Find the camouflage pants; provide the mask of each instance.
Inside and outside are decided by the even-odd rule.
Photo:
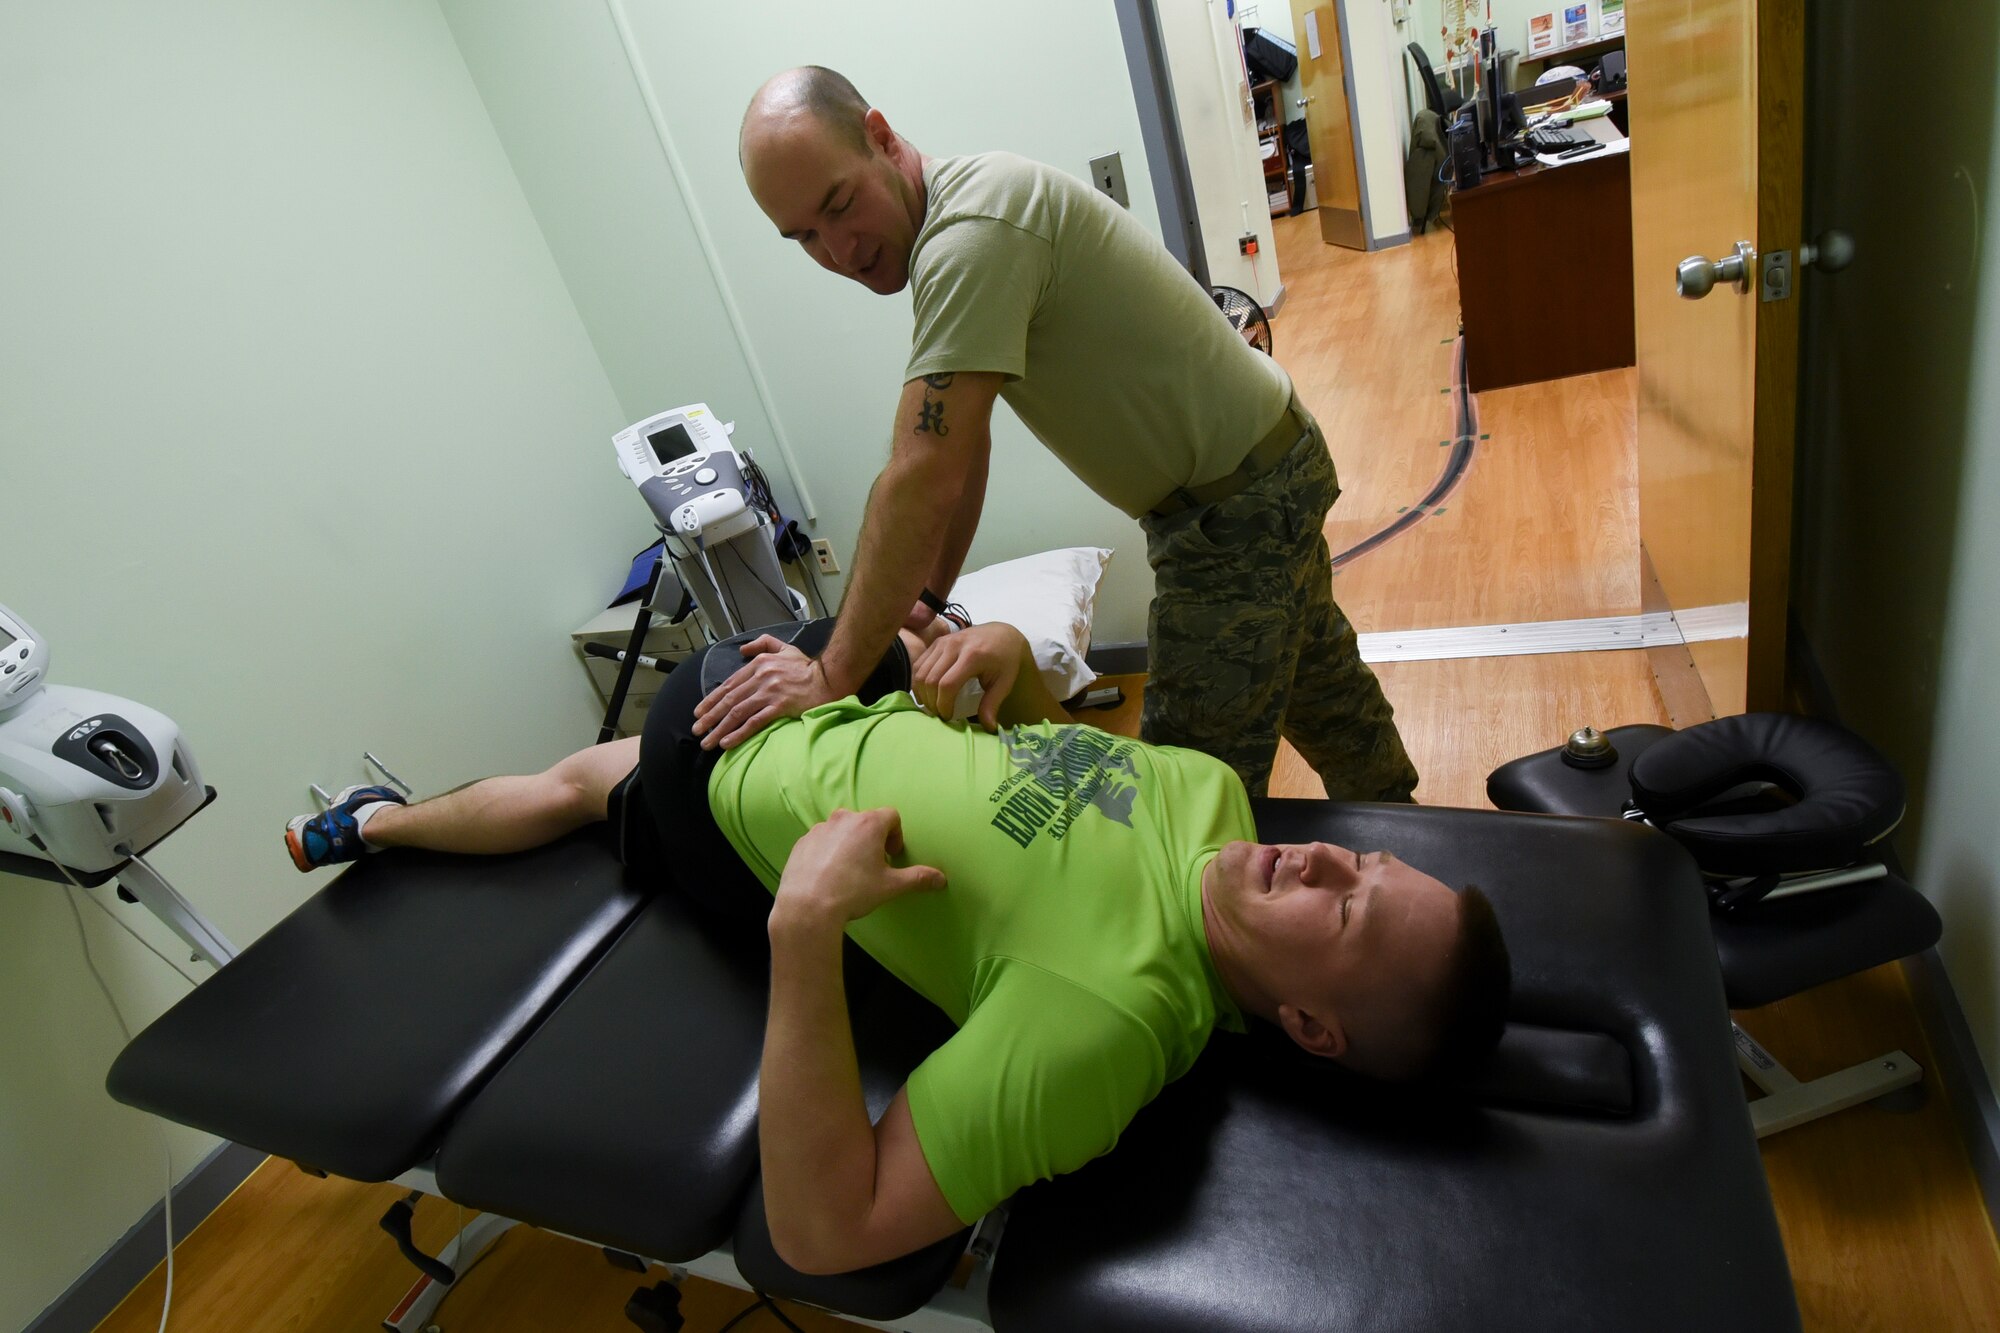
[[[1230,763],[1253,796],[1265,793],[1280,735],[1290,741],[1323,780],[1332,799],[1408,801],[1417,779],[1375,675],[1360,659],[1354,629],[1331,598],[1330,554],[1321,529],[1339,488],[1323,436],[1315,423],[1308,438],[1238,495],[1164,518],[1143,518],[1157,591],[1149,614],[1149,671],[1141,726],[1144,740],[1200,750]]]

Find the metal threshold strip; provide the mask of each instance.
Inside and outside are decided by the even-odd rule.
[[[1369,663],[1640,649],[1743,637],[1747,635],[1747,603],[1735,603],[1684,610],[1611,617],[1359,633],[1360,657]]]

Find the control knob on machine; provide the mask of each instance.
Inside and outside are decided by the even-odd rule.
[[[1608,737],[1593,727],[1587,726],[1572,733],[1565,744],[1562,753],[1562,761],[1573,767],[1584,769],[1599,769],[1607,767],[1616,762],[1617,754]]]
[[[34,832],[33,807],[27,798],[5,787],[0,787],[0,825],[4,825],[23,837],[41,846]]]

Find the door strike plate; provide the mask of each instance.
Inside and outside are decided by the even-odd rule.
[[[1792,288],[1793,256],[1790,250],[1779,250],[1765,253],[1761,258],[1759,289],[1761,302],[1783,301],[1790,297]]]

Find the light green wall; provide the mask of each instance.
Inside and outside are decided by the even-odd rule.
[[[673,178],[609,9],[603,4],[551,5],[541,0],[439,0],[444,13],[629,422],[682,403],[705,401],[738,425],[734,443],[749,447],[779,480],[787,516],[799,517],[786,466],[774,453],[771,427],[718,285],[694,231],[692,214]],[[733,119],[712,117],[712,132],[730,133]]]
[[[736,126],[752,92],[769,75],[794,64],[823,63],[843,71],[925,153],[948,154],[1006,148],[1084,176],[1091,156],[1121,151],[1134,213],[1157,234],[1159,222],[1113,7],[1041,1],[1000,6],[955,0],[912,7],[876,0],[837,5],[781,0],[723,7],[622,0],[639,59],[685,169],[688,191],[676,189],[604,4],[561,6],[444,0],[445,12],[625,406],[636,412],[691,392],[756,433],[772,428],[747,385],[751,361],[761,368],[803,482],[819,508],[816,532],[851,557],[867,490],[884,461],[911,330],[908,296],[883,299],[818,268],[775,233],[743,187],[736,159]],[[1151,586],[1138,526],[1087,492],[1003,410],[996,414],[995,465],[972,565],[1059,545],[1100,544],[1117,549],[1099,602],[1099,639],[1141,639]],[[694,254],[682,227],[690,215],[704,222],[748,339],[739,345],[724,316],[723,299],[662,253]],[[606,225],[606,203],[632,206],[643,225]],[[695,305],[679,325],[654,313],[686,298],[692,283]],[[647,364],[692,368],[670,381]]]
[[[1808,272],[1803,290],[1794,612],[1843,718],[1886,751],[1910,782],[1912,803],[1896,842],[1946,919],[1940,950],[1990,1071],[2000,1071],[2000,981],[1993,958],[2000,927],[2000,856],[1993,793],[2000,784],[2000,692],[1994,688],[2000,555],[1990,518],[2000,500],[2000,274],[1990,260],[2000,246],[1991,190],[1996,174],[2000,13],[1984,0],[1947,0],[1930,25],[1883,25],[1867,0],[1829,0],[1808,28],[1810,59],[1806,232],[1839,227],[1854,235],[1857,256],[1850,270],[1826,278]],[[1928,134],[1912,137],[1897,130],[1900,101],[1879,71],[1922,67],[1926,72]]]
[[[649,530],[608,449],[623,416],[446,26],[432,0],[156,4],[71,0],[0,7],[0,294],[0,595],[54,642],[54,678],[144,700],[178,720],[221,800],[162,847],[156,864],[242,946],[322,883],[293,872],[279,845],[282,821],[307,805],[306,784],[359,781],[365,746],[426,787],[548,762],[592,737],[595,704],[566,632],[602,604]],[[152,1121],[109,1102],[101,1083],[120,1041],[84,966],[62,894],[44,883],[0,876],[0,1328],[23,1327],[146,1211],[163,1183]],[[185,988],[88,908],[97,957],[128,1016],[148,1022]],[[212,1141],[174,1130],[176,1172],[188,1169]],[[156,944],[171,938],[140,912],[113,904]]]

